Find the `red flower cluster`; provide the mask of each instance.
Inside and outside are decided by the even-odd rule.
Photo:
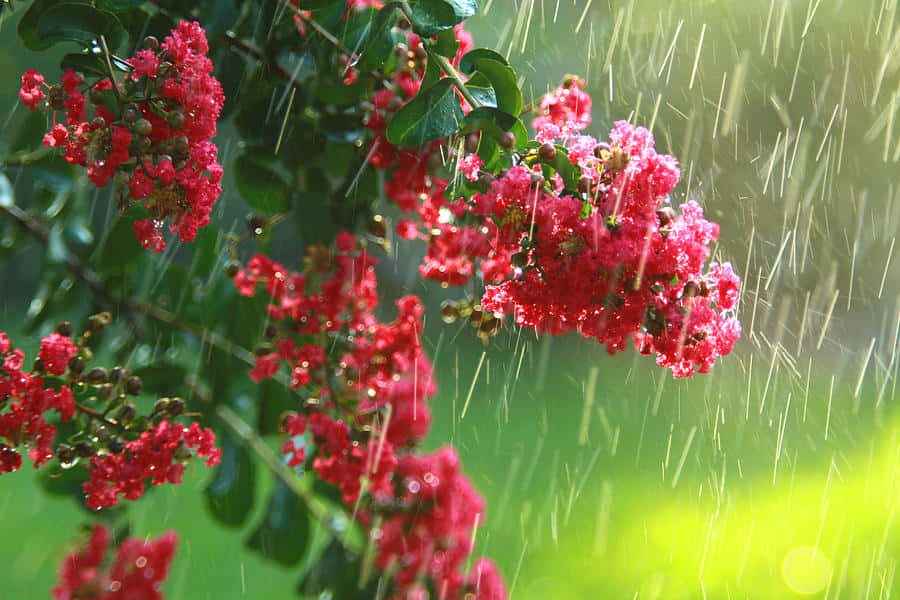
[[[225,99],[220,84],[212,75],[213,65],[206,55],[209,46],[200,24],[182,21],[160,45],[150,37],[152,49],[139,50],[128,62],[133,68],[124,83],[115,90],[109,78],[90,85],[70,69],[63,74],[61,86],[49,87],[38,72],[30,69],[22,78],[20,98],[32,110],[41,107],[65,113],[64,123],[57,123],[43,139],[46,146],[63,149],[67,162],[87,167],[90,180],[99,187],[104,187],[112,177],[118,188],[119,209],[123,211],[136,201],[142,202],[150,217],[134,221],[133,231],[146,249],[157,252],[165,248],[161,227],[168,218],[173,221],[170,228],[183,242],[194,241],[198,230],[209,223],[209,213],[221,190],[222,167],[217,163],[217,148],[209,139],[216,135],[216,122]],[[95,120],[87,121],[85,91],[94,105]],[[115,113],[106,106],[116,106]]]
[[[424,584],[428,582],[441,598],[505,600],[506,591],[493,563],[482,561],[466,577],[463,570],[473,550],[473,534],[484,513],[483,502],[460,471],[456,453],[448,447],[433,455],[417,455],[412,448],[427,435],[431,417],[425,399],[437,392],[431,365],[420,344],[423,308],[417,298],[409,295],[397,302],[399,313],[394,323],[379,323],[374,317],[377,301],[374,261],[350,233],[339,234],[333,253],[320,246],[309,249],[304,272],[294,274],[265,256],[257,255],[233,278],[240,293],[251,297],[261,285],[273,302],[266,308],[272,322],[267,332],[277,350],[260,356],[250,376],[255,380],[274,376],[284,364],[292,371],[292,384],[308,398],[303,415],[289,415],[281,427],[289,437],[282,448],[290,466],[301,467],[308,458],[307,435],[316,447],[312,467],[320,478],[340,488],[344,503],[354,507],[361,522],[368,527],[379,549],[375,565],[395,572],[396,598],[426,598]]]
[[[0,333],[0,412],[0,474],[14,471],[20,468],[22,460],[15,447],[24,445],[30,448],[29,456],[37,469],[54,457],[52,446],[56,436],[56,427],[45,420],[45,413],[54,408],[63,422],[72,418],[75,408],[72,392],[67,386],[62,386],[58,391],[45,386],[43,379],[39,374],[22,372],[24,357],[22,350],[12,348],[5,332]],[[55,334],[41,340],[41,358],[51,373],[58,374],[60,362],[64,371],[66,362],[75,354],[76,348],[69,338]]]
[[[162,600],[161,587],[168,574],[169,568],[177,546],[177,535],[169,531],[153,541],[144,541],[134,537],[128,538],[117,547],[115,558],[107,559],[110,543],[110,532],[105,526],[98,524],[94,528],[85,546],[69,555],[65,560],[60,570],[60,581],[53,589],[53,597],[57,600]]]
[[[196,422],[187,427],[164,419],[157,425],[143,432],[138,439],[127,443],[120,454],[99,454],[92,457],[89,469],[91,479],[82,485],[87,497],[87,507],[97,510],[119,504],[119,494],[128,500],[135,500],[143,494],[145,487],[144,479],[150,479],[152,484],[180,483],[185,469],[185,462],[194,456],[205,457],[204,465],[213,466],[219,463],[222,451],[214,447],[215,435],[209,428],[203,429]]]
[[[674,157],[656,154],[650,132],[620,120],[610,135],[610,144],[601,144],[587,135],[571,140],[570,159],[580,165],[585,194],[565,195],[532,185],[533,172],[525,166],[514,166],[485,193],[473,196],[472,214],[484,217],[492,250],[517,255],[517,267],[496,274],[506,277],[501,283],[491,279],[481,303],[485,309],[502,313],[513,311],[518,324],[554,334],[575,330],[606,345],[610,353],[622,350],[631,336],[642,354],[656,353],[658,363],[671,369],[676,378],[708,371],[717,356],[729,353],[740,332],[740,323],[729,314],[736,306],[739,281],[729,264],[711,264],[708,273],[703,270],[719,227],[702,218],[702,209],[693,201],[684,204],[680,215],[667,206],[668,196],[680,176]]]
[[[421,455],[407,454],[400,459],[394,474],[394,486],[385,494],[375,492],[377,501],[390,509],[379,526],[370,533],[379,548],[374,562],[379,569],[395,571],[394,581],[404,592],[394,598],[414,598],[424,593],[418,582],[429,578],[440,599],[506,599],[506,590],[493,562],[483,560],[467,576],[463,575],[463,568],[473,550],[473,532],[484,520],[484,503],[460,469],[458,456],[452,447],[445,447],[432,454]],[[360,518],[366,525],[371,523],[372,513],[364,512]]]

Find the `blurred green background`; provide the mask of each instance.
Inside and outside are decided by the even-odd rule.
[[[659,150],[677,155],[683,170],[673,201],[696,198],[723,230],[715,253],[745,277],[740,312],[745,334],[735,350],[709,374],[678,382],[648,359],[631,352],[614,357],[574,335],[553,339],[509,329],[485,347],[465,325],[444,325],[436,318],[439,301],[454,294],[416,279],[419,249],[383,257],[380,270],[385,301],[409,291],[422,294],[430,308],[425,334],[441,385],[429,447],[455,443],[466,470],[488,502],[488,518],[478,534],[479,551],[497,559],[515,599],[572,598],[890,598],[900,553],[897,509],[900,436],[896,395],[900,281],[893,252],[900,219],[900,124],[894,122],[900,96],[900,20],[897,0],[728,2],[720,1],[481,0],[482,14],[468,23],[477,43],[506,53],[522,78],[528,102],[573,72],[586,78],[594,100],[593,134],[603,138],[614,120],[628,118],[653,130]],[[236,531],[219,529],[205,513],[200,493],[207,471],[201,467],[180,486],[165,486],[131,507],[133,532],[151,536],[174,526],[183,540],[166,590],[170,598],[289,598],[299,573],[268,564],[241,547],[253,524]],[[73,503],[44,496],[33,484],[34,472],[27,468],[0,478],[0,598],[45,598],[58,564],[86,514]],[[54,72],[54,57],[24,52],[13,34],[19,10],[0,24],[0,144],[14,134],[26,111],[16,104],[17,75],[36,65]],[[0,330],[16,331],[37,283],[34,257],[22,251],[0,268]],[[225,130],[217,141],[226,155],[233,141]]]

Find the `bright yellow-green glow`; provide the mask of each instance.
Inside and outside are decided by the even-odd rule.
[[[797,547],[790,551],[785,558],[782,566],[783,576],[788,586],[796,592],[804,594],[813,594],[823,590],[826,586],[830,576],[831,568],[828,560],[818,549],[810,547]]]

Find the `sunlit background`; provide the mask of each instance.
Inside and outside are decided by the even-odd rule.
[[[632,351],[615,357],[573,334],[553,339],[510,328],[485,347],[466,324],[444,325],[437,316],[440,300],[463,295],[416,279],[419,248],[381,258],[386,298],[410,291],[422,294],[430,307],[425,336],[441,385],[429,447],[455,443],[467,472],[488,501],[488,517],[478,534],[480,551],[498,560],[514,599],[889,598],[894,591],[899,552],[900,424],[896,402],[900,280],[894,246],[900,223],[900,123],[894,123],[900,97],[900,19],[897,0],[711,1],[481,0],[481,14],[468,23],[477,43],[505,53],[524,81],[526,103],[558,84],[567,72],[585,77],[594,100],[592,134],[602,139],[616,119],[629,119],[652,130],[659,150],[679,157],[683,174],[672,201],[696,198],[722,227],[716,257],[731,262],[745,281],[739,312],[745,333],[735,350],[709,373],[683,382]],[[287,598],[297,582],[298,571],[275,567],[242,549],[249,530],[223,531],[206,516],[200,496],[205,470],[184,484],[158,489],[131,508],[134,532],[147,536],[174,527],[183,539],[167,589],[170,598]],[[72,502],[45,497],[33,484],[33,471],[26,467],[0,482],[0,597],[39,598],[54,584],[56,566],[87,515]],[[20,48],[13,32],[20,10],[0,26],[0,148],[16,131],[27,111],[16,104],[17,76],[34,65],[54,69],[52,56],[33,57]],[[0,330],[16,331],[37,284],[33,257],[23,255],[0,268]],[[227,164],[233,143],[225,133],[218,140]]]

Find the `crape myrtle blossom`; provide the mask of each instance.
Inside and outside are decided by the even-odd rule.
[[[719,226],[704,219],[700,205],[690,200],[678,210],[671,207],[669,196],[681,175],[676,158],[656,152],[650,131],[619,120],[605,142],[581,133],[590,122],[591,101],[581,79],[569,76],[564,84],[542,98],[539,116],[532,122],[542,146],[526,152],[510,152],[511,166],[495,174],[479,174],[484,165],[472,149],[459,162],[460,174],[484,191],[450,202],[428,196],[419,206],[419,222],[407,219],[397,225],[401,239],[427,239],[428,247],[421,269],[422,275],[452,285],[463,285],[478,274],[486,284],[478,309],[499,316],[511,313],[519,325],[554,335],[574,330],[605,345],[610,354],[624,350],[630,339],[641,353],[652,354],[678,378],[709,370],[718,356],[728,354],[741,332],[740,324],[733,315],[741,283],[729,263],[706,265],[719,232]],[[578,170],[578,189],[567,189],[559,173],[545,180],[542,166],[554,160],[560,145]]]
[[[52,591],[54,600],[162,600],[161,589],[177,547],[177,535],[173,532],[168,532],[153,540],[145,541],[131,536],[115,547],[115,556],[109,556],[111,543],[111,533],[104,525],[96,524],[84,546],[75,550],[65,558],[59,572],[59,581]]]
[[[0,332],[0,474],[16,471],[21,467],[22,459],[16,448],[25,446],[36,469],[48,462],[55,456],[53,448],[57,431],[55,425],[47,421],[54,411],[60,423],[67,421],[74,416],[75,405],[71,389],[67,386],[52,387],[37,370],[31,373],[23,372],[24,354],[21,350],[13,348],[5,332]],[[75,353],[76,347],[68,337],[54,333],[42,340],[39,360],[50,374],[59,374],[59,364],[63,369]]]
[[[115,183],[118,208],[123,212],[135,204],[143,207],[143,216],[136,217],[132,229],[143,247],[157,253],[166,247],[161,227],[170,220],[169,230],[185,242],[193,241],[199,229],[208,225],[210,212],[221,191],[222,168],[217,161],[217,147],[209,140],[216,136],[216,123],[224,102],[222,87],[212,74],[213,66],[206,54],[209,49],[204,29],[198,24],[182,21],[161,44],[154,38],[146,38],[144,48],[126,61],[133,69],[117,87],[109,78],[90,83],[69,68],[63,73],[61,85],[50,87],[35,69],[23,74],[19,97],[28,108],[52,111],[55,124],[44,137],[44,145],[61,150],[67,162],[87,168],[88,177],[99,188],[105,187],[111,180]],[[93,118],[88,121],[87,108],[88,100],[93,107]]]
[[[456,453],[450,446],[428,455],[415,450],[430,428],[431,416],[426,400],[437,392],[432,367],[421,346],[423,305],[414,295],[397,300],[397,317],[387,324],[374,318],[378,303],[375,261],[353,234],[341,233],[332,249],[317,245],[308,249],[303,270],[295,272],[259,253],[234,275],[234,283],[243,296],[265,293],[270,302],[266,308],[270,323],[266,330],[268,352],[260,351],[250,376],[257,382],[285,371],[305,401],[301,411],[285,414],[280,427],[287,438],[282,447],[289,466],[301,468],[308,463],[317,476],[340,489],[342,500],[365,527],[376,546],[375,566],[394,575],[391,599],[506,599],[505,585],[492,562],[483,559],[466,572],[474,547],[473,532],[484,520],[484,502],[461,471]],[[428,596],[427,589],[437,590],[435,596]]]

